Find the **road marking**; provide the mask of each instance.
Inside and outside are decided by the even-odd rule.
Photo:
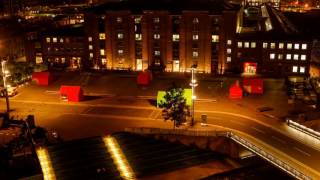
[[[59,92],[60,91],[56,91],[46,90],[45,93],[50,94],[58,94]]]
[[[89,114],[80,113],[82,114],[70,113],[63,113],[63,115],[77,115],[89,117],[93,117],[106,118],[121,119],[132,120],[147,121],[150,121],[150,118],[141,117],[127,116],[111,115]]]
[[[286,144],[286,141],[283,140],[277,137],[273,136],[272,137],[272,138],[284,144]]]
[[[246,125],[244,123],[237,121],[230,121],[233,123],[243,126]]]
[[[293,148],[298,151],[307,156],[312,156],[310,154],[296,147]]]
[[[82,112],[84,114],[89,114],[90,111],[94,109],[91,107],[89,107]]]
[[[136,96],[136,98],[141,99],[156,99],[156,96]]]
[[[266,134],[263,130],[261,130],[255,127],[250,127],[250,128],[255,130],[261,133]]]
[[[148,118],[152,119],[153,116],[156,111],[155,110],[151,110],[153,111],[149,114]]]

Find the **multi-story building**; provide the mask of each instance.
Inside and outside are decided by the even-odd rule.
[[[145,1],[132,1],[109,4],[93,9],[85,14],[85,24],[87,39],[87,57],[95,66],[110,69],[122,69],[143,70],[148,68],[179,72],[187,71],[193,64],[197,64],[199,71],[210,73],[222,72],[225,63],[224,42],[232,39],[235,35],[238,9],[239,7],[220,0],[214,1],[195,1],[189,0],[183,4],[172,1],[161,1],[157,2]]]
[[[84,44],[83,27],[82,26],[78,27],[69,27],[56,30],[52,30],[45,32],[43,32],[40,39],[41,43],[41,52],[37,52],[36,57],[38,62],[42,60],[49,63],[50,67],[61,68],[75,69],[79,69],[86,64],[84,57]],[[42,58],[38,57],[41,56]]]
[[[240,29],[236,36],[234,44],[227,49],[227,53],[229,56],[232,72],[237,72],[249,75],[256,74],[265,74],[278,76],[297,75],[302,75],[304,76],[309,74],[309,69],[312,45],[312,38],[309,37],[299,32],[295,26],[289,21],[278,11],[268,6],[262,6],[260,10],[262,14],[263,20],[257,20],[256,24],[251,29],[247,27],[241,28]]]
[[[152,2],[144,0],[129,1],[109,3],[87,9],[84,13],[84,28],[82,32],[67,34],[71,32],[62,30],[44,35],[41,42],[42,54],[42,59],[56,65],[61,64],[73,68],[122,69],[129,69],[137,71],[148,69],[172,72],[182,72],[189,71],[192,65],[197,65],[197,72],[218,74],[233,73],[248,75],[260,74],[285,76],[290,75],[308,75],[312,45],[312,40],[300,32],[278,11],[270,6],[263,5],[254,11],[247,11],[239,6],[219,0],[214,1],[206,0],[188,0],[183,4],[171,0]],[[68,38],[72,41],[78,43],[66,43]],[[57,32],[65,32],[62,34],[53,34]]]

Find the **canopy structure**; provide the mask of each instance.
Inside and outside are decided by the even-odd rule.
[[[246,78],[244,79],[243,80],[243,87],[246,91],[247,92],[253,94],[263,94],[264,90],[264,88],[263,79],[257,78]]]
[[[50,72],[33,72],[32,75],[32,80],[33,80],[39,85],[48,86],[52,80],[52,74],[51,76]]]
[[[243,91],[241,87],[240,86],[238,81],[236,81],[236,83],[232,85],[229,89],[229,98],[232,99],[242,99],[243,93]]]
[[[152,80],[152,73],[149,71],[143,71],[142,73],[141,71],[137,77],[137,84],[140,85],[145,86],[149,85]]]
[[[73,102],[78,102],[82,100],[83,98],[83,92],[81,87],[79,86],[64,86],[64,85],[60,87],[60,95],[62,96],[66,96],[68,101]]]
[[[183,95],[186,100],[186,105],[191,106],[192,104],[192,90],[190,89],[184,89],[184,91]],[[157,106],[158,108],[160,103],[165,101],[164,97],[166,93],[165,91],[158,91],[157,98]]]

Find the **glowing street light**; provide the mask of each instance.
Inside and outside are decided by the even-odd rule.
[[[191,66],[191,73],[192,75],[190,85],[192,88],[192,107],[191,122],[191,126],[195,125],[194,124],[194,105],[196,98],[195,91],[195,87],[198,86],[197,81],[195,78],[195,73],[197,66],[196,64],[195,64]]]
[[[1,63],[2,67],[2,73],[3,79],[4,91],[6,99],[6,105],[7,109],[6,109],[8,113],[10,110],[9,102],[8,93],[8,87],[7,82],[6,80],[10,73],[9,72],[6,68],[6,63],[7,63],[4,59]]]

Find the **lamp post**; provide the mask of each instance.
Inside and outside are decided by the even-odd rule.
[[[195,92],[195,87],[198,86],[197,82],[195,78],[195,70],[196,72],[197,64],[196,66],[195,64],[191,66],[191,76],[192,74],[191,79],[190,85],[192,88],[192,105],[191,120],[191,126],[195,125],[194,124],[194,105],[196,97]]]
[[[6,80],[8,76],[9,73],[8,72],[6,69],[6,63],[7,63],[4,59],[1,63],[2,67],[2,73],[3,79],[4,91],[6,99],[6,110],[9,114],[10,109],[9,102],[9,100],[7,87],[7,83]]]

